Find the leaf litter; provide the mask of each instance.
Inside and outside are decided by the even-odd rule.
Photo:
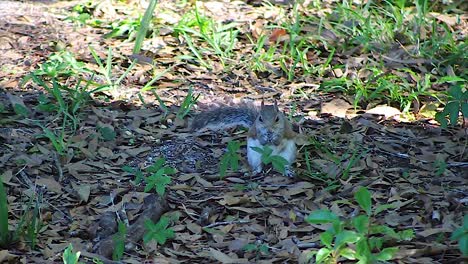
[[[112,255],[112,236],[117,230],[116,217],[130,224],[126,262],[131,263],[153,260],[159,263],[175,263],[181,261],[216,261],[224,263],[280,263],[301,261],[308,250],[318,248],[319,234],[323,227],[306,223],[304,219],[311,211],[327,208],[347,219],[358,208],[350,202],[358,186],[368,186],[377,204],[392,204],[394,208],[375,221],[400,229],[410,228],[416,231],[415,239],[400,244],[397,263],[454,263],[461,260],[455,245],[447,239],[466,214],[468,167],[466,131],[455,128],[443,130],[429,122],[406,122],[389,118],[398,110],[385,105],[370,107],[365,115],[357,115],[347,120],[342,119],[352,107],[347,98],[332,98],[328,95],[318,93],[305,100],[298,97],[278,98],[285,111],[291,112],[293,102],[308,117],[307,111],[322,111],[314,117],[301,120],[294,127],[306,137],[297,165],[299,176],[293,180],[271,172],[259,177],[248,176],[244,160],[241,171],[219,178],[219,161],[229,140],[244,140],[245,133],[233,130],[218,133],[208,132],[196,136],[187,130],[187,120],[177,121],[176,113],[191,84],[195,92],[203,94],[199,110],[218,104],[232,104],[231,98],[247,98],[259,100],[282,94],[294,95],[297,89],[309,89],[311,83],[319,83],[321,79],[287,82],[283,73],[260,75],[241,67],[225,73],[215,60],[211,72],[195,64],[177,62],[174,56],[188,54],[188,49],[169,34],[161,34],[146,52],[150,59],[159,62],[155,70],[161,72],[170,65],[175,68],[158,81],[158,95],[170,106],[169,116],[163,117],[163,109],[152,93],[141,94],[148,105],[141,104],[135,91],[152,79],[149,69],[139,64],[120,88],[129,92],[118,103],[108,104],[96,97],[82,112],[77,132],[64,138],[68,150],[61,156],[56,155],[52,144],[40,134],[44,133],[32,119],[42,121],[55,131],[60,131],[61,125],[51,113],[36,111],[37,97],[45,91],[30,83],[24,87],[20,85],[22,78],[46,60],[52,52],[51,40],[66,43],[72,52],[90,68],[96,68],[87,46],[91,43],[101,57],[107,56],[106,46],[116,47],[118,64],[112,70],[122,74],[125,70],[125,56],[130,56],[132,46],[115,39],[103,39],[106,30],[85,26],[75,27],[59,14],[73,5],[59,2],[55,5],[3,2],[1,6],[11,11],[0,24],[0,31],[6,33],[7,42],[1,37],[1,67],[11,69],[0,73],[0,105],[4,107],[0,114],[0,157],[1,177],[7,188],[10,208],[10,226],[16,226],[23,207],[31,197],[41,194],[41,216],[44,226],[39,234],[36,251],[29,250],[24,242],[0,252],[0,261],[36,263],[61,261],[62,250],[70,243],[89,261],[98,254],[108,257]],[[211,16],[220,21],[257,21],[250,30],[259,36],[267,22],[284,19],[279,8],[215,2],[206,2],[204,8],[211,11]],[[169,165],[177,170],[164,200],[143,191],[143,187],[130,183],[135,178],[121,168],[126,164],[143,169],[160,157],[164,157]],[[157,221],[165,211],[180,215],[174,224],[175,238],[163,246],[142,245],[142,219],[146,217]],[[358,54],[357,50],[352,53],[337,54],[336,59],[354,69],[339,76],[367,74],[363,68],[365,62],[373,63],[373,54]],[[95,10],[97,17],[117,19],[129,14],[117,5],[106,8],[102,5]],[[288,41],[287,32],[274,29],[269,36],[270,44]],[[384,60],[399,64],[425,64],[420,61],[412,61],[388,53]],[[244,250],[247,245],[266,245],[268,253]],[[162,2],[159,10],[178,13],[181,9]],[[324,58],[312,53],[308,55],[324,62]],[[435,16],[440,20],[452,19],[446,15]],[[310,154],[311,164],[307,165],[306,152]],[[242,49],[236,48],[237,56],[242,56]],[[165,21],[161,24],[174,24],[178,21]],[[330,31],[329,38],[338,38]],[[278,69],[273,63],[267,67]]]

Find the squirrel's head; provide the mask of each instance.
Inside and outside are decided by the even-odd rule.
[[[255,122],[257,136],[259,140],[262,145],[276,145],[280,144],[285,128],[284,115],[278,108],[276,101],[274,105],[266,105],[262,102],[260,111]]]

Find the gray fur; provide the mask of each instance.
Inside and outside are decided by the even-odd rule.
[[[216,108],[212,110],[200,113],[196,115],[192,122],[191,127],[192,130],[200,130],[205,128],[215,130],[221,130],[229,127],[242,126],[248,128],[252,126],[257,116],[258,112],[257,108],[251,107],[246,107],[246,105],[238,107],[222,107]]]

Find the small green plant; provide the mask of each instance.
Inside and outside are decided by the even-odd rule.
[[[160,218],[160,220],[156,224],[151,221],[152,220],[147,219],[145,222],[145,227],[147,231],[144,236],[143,239],[144,243],[146,244],[153,240],[157,243],[161,245],[165,244],[166,240],[174,237],[174,231],[172,228],[168,228],[169,224],[169,218],[164,216]]]
[[[150,173],[151,175],[145,178],[146,185],[144,191],[147,192],[154,188],[159,195],[162,196],[165,194],[166,185],[170,184],[172,179],[168,176],[176,173],[176,169],[166,166],[164,166],[165,160],[164,158],[160,158],[151,166],[146,169],[146,172]]]
[[[89,0],[83,3],[78,4],[73,7],[72,10],[71,14],[67,17],[66,16],[65,20],[73,22],[76,26],[90,25],[95,27],[100,26],[104,23],[102,20],[98,19],[93,19],[92,16],[98,4],[94,1]]]
[[[237,171],[239,167],[239,163],[240,157],[238,152],[242,144],[238,141],[230,141],[229,143],[228,141],[227,151],[222,157],[220,163],[220,176],[223,177],[225,176],[228,168],[230,167],[233,171]]]
[[[456,125],[461,111],[462,118],[468,118],[468,89],[462,89],[461,85],[455,85],[450,88],[448,95],[448,102],[445,106],[443,111],[436,114],[435,119],[440,123],[442,127],[446,128],[450,122],[451,125]]]
[[[145,175],[143,171],[138,168],[134,168],[126,165],[122,167],[122,170],[135,176],[135,178],[132,183],[135,185],[137,185],[141,183],[144,179]]]
[[[99,126],[98,129],[100,136],[104,141],[111,141],[115,139],[117,135],[117,134],[113,128],[109,126]]]
[[[111,32],[108,33],[103,36],[106,38],[125,38],[129,41],[133,41],[136,38],[138,31],[141,27],[141,19],[139,18],[134,19],[132,18],[128,18],[130,19],[117,20],[112,23],[110,27],[111,27]]]
[[[136,64],[137,60],[134,60],[126,70],[119,78],[115,79],[112,73],[112,67],[113,54],[111,46],[108,48],[108,52],[106,60],[105,65],[94,49],[90,45],[90,51],[92,55],[99,67],[99,71],[104,77],[106,81],[106,84],[99,87],[99,91],[110,90],[116,90],[120,85],[123,80],[130,72]]]
[[[43,226],[40,217],[40,202],[41,196],[37,197],[30,197],[28,203],[23,208],[23,213],[18,223],[13,232],[10,232],[8,228],[8,203],[6,193],[3,182],[0,177],[0,247],[6,247],[11,244],[16,242],[23,237],[33,250],[34,249],[37,241],[37,236]],[[33,209],[33,203],[35,200],[35,205]]]
[[[47,138],[52,144],[52,145],[57,153],[61,156],[66,155],[67,153],[68,148],[68,144],[66,140],[66,134],[64,130],[65,129],[62,129],[58,132],[53,131],[50,129],[46,127],[39,124],[43,131],[43,133],[36,136],[36,138]]]
[[[444,160],[438,159],[434,161],[435,175],[437,176],[441,176],[446,170],[448,166],[447,164]]]
[[[125,223],[119,220],[118,225],[118,231],[113,237],[114,245],[114,249],[112,257],[114,261],[117,261],[122,259],[125,248],[125,238],[127,233],[127,229]]]
[[[39,197],[41,198],[35,200],[35,205],[33,209],[32,213],[29,217],[25,235],[26,240],[30,243],[30,247],[34,250],[37,242],[37,238],[43,226],[43,224],[40,217],[40,199],[42,200],[42,196]]]
[[[197,101],[200,95],[199,94],[195,95],[193,93],[192,87],[189,87],[188,93],[187,94],[178,111],[176,115],[178,117],[176,118],[182,119],[189,114],[190,111],[193,106]]]
[[[0,176],[0,247],[6,246],[7,245],[9,240],[10,240],[8,227],[8,202],[5,188],[2,180]]]
[[[39,104],[35,107],[39,110],[47,112],[57,112],[58,118],[62,118],[63,123],[62,125],[64,129],[70,126],[73,133],[77,129],[79,121],[79,115],[81,110],[88,102],[92,93],[97,92],[89,88],[92,82],[88,81],[83,87],[81,84],[82,79],[79,79],[77,83],[71,88],[61,84],[54,78],[51,80],[52,86],[46,81],[39,76],[33,75],[29,75],[33,82],[42,87],[52,98],[50,98],[43,94],[38,97]]]
[[[144,181],[146,185],[144,191],[147,192],[151,191],[153,189],[161,196],[165,195],[166,186],[171,182],[171,178],[168,176],[176,173],[176,169],[168,166],[164,166],[165,161],[166,162],[165,158],[160,158],[155,161],[155,163],[147,168],[143,171],[137,168],[133,168],[125,165],[122,169],[127,172],[135,175],[134,184],[138,184],[143,181]]]
[[[359,260],[359,263],[374,263],[378,261],[389,261],[399,249],[396,247],[384,247],[384,243],[389,239],[404,240],[409,240],[413,238],[414,234],[413,230],[405,230],[397,232],[385,225],[379,225],[372,222],[375,217],[384,210],[396,207],[391,204],[380,205],[374,208],[372,206],[372,201],[370,192],[365,187],[361,187],[355,194],[355,199],[360,207],[366,212],[354,217],[348,221],[340,220],[339,216],[328,210],[320,210],[312,212],[306,219],[309,223],[318,224],[331,224],[330,228],[320,235],[320,240],[323,247],[319,250],[311,254],[315,256],[316,263],[340,263],[342,258],[350,260]]]
[[[257,257],[260,257],[260,255],[266,255],[269,253],[269,249],[268,244],[264,243],[250,243],[246,245],[242,248],[242,249],[247,252],[253,252],[257,254]]]
[[[267,165],[271,164],[275,170],[276,170],[284,174],[286,173],[286,169],[288,164],[288,161],[284,158],[278,155],[272,155],[273,151],[270,147],[266,146],[262,148],[258,147],[252,147],[253,150],[261,154],[261,160],[263,164]]]
[[[65,249],[63,253],[62,258],[64,264],[77,264],[80,257],[81,252],[79,251],[75,252],[73,249],[73,248],[72,244],[68,244],[70,245],[66,248]]]
[[[181,59],[186,59],[191,60],[195,59],[204,67],[211,69],[212,67],[208,61],[205,54],[211,54],[217,57],[223,66],[226,66],[228,60],[232,57],[234,48],[237,41],[237,36],[239,32],[236,28],[239,24],[233,23],[223,24],[205,16],[199,12],[198,8],[196,5],[194,12],[190,12],[185,15],[174,29],[175,33],[183,36],[190,50],[195,57],[189,56],[182,56]],[[198,41],[207,43],[208,47],[203,47],[197,43]]]
[[[458,245],[460,250],[464,256],[468,256],[468,215],[465,215],[463,219],[463,225],[459,228],[454,231],[451,236],[451,240],[456,241],[458,241]]]
[[[63,50],[52,54],[49,58],[45,63],[41,64],[40,68],[33,71],[30,75],[41,76],[46,76],[50,78],[65,77],[71,76],[83,72],[91,72],[85,66],[84,62],[77,61],[73,54],[67,50]],[[25,79],[28,80],[28,77]]]

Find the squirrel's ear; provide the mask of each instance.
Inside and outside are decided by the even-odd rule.
[[[261,103],[261,104],[262,109],[265,105],[264,100],[262,100]]]
[[[277,112],[279,110],[277,102],[277,100],[274,100],[274,107]]]

